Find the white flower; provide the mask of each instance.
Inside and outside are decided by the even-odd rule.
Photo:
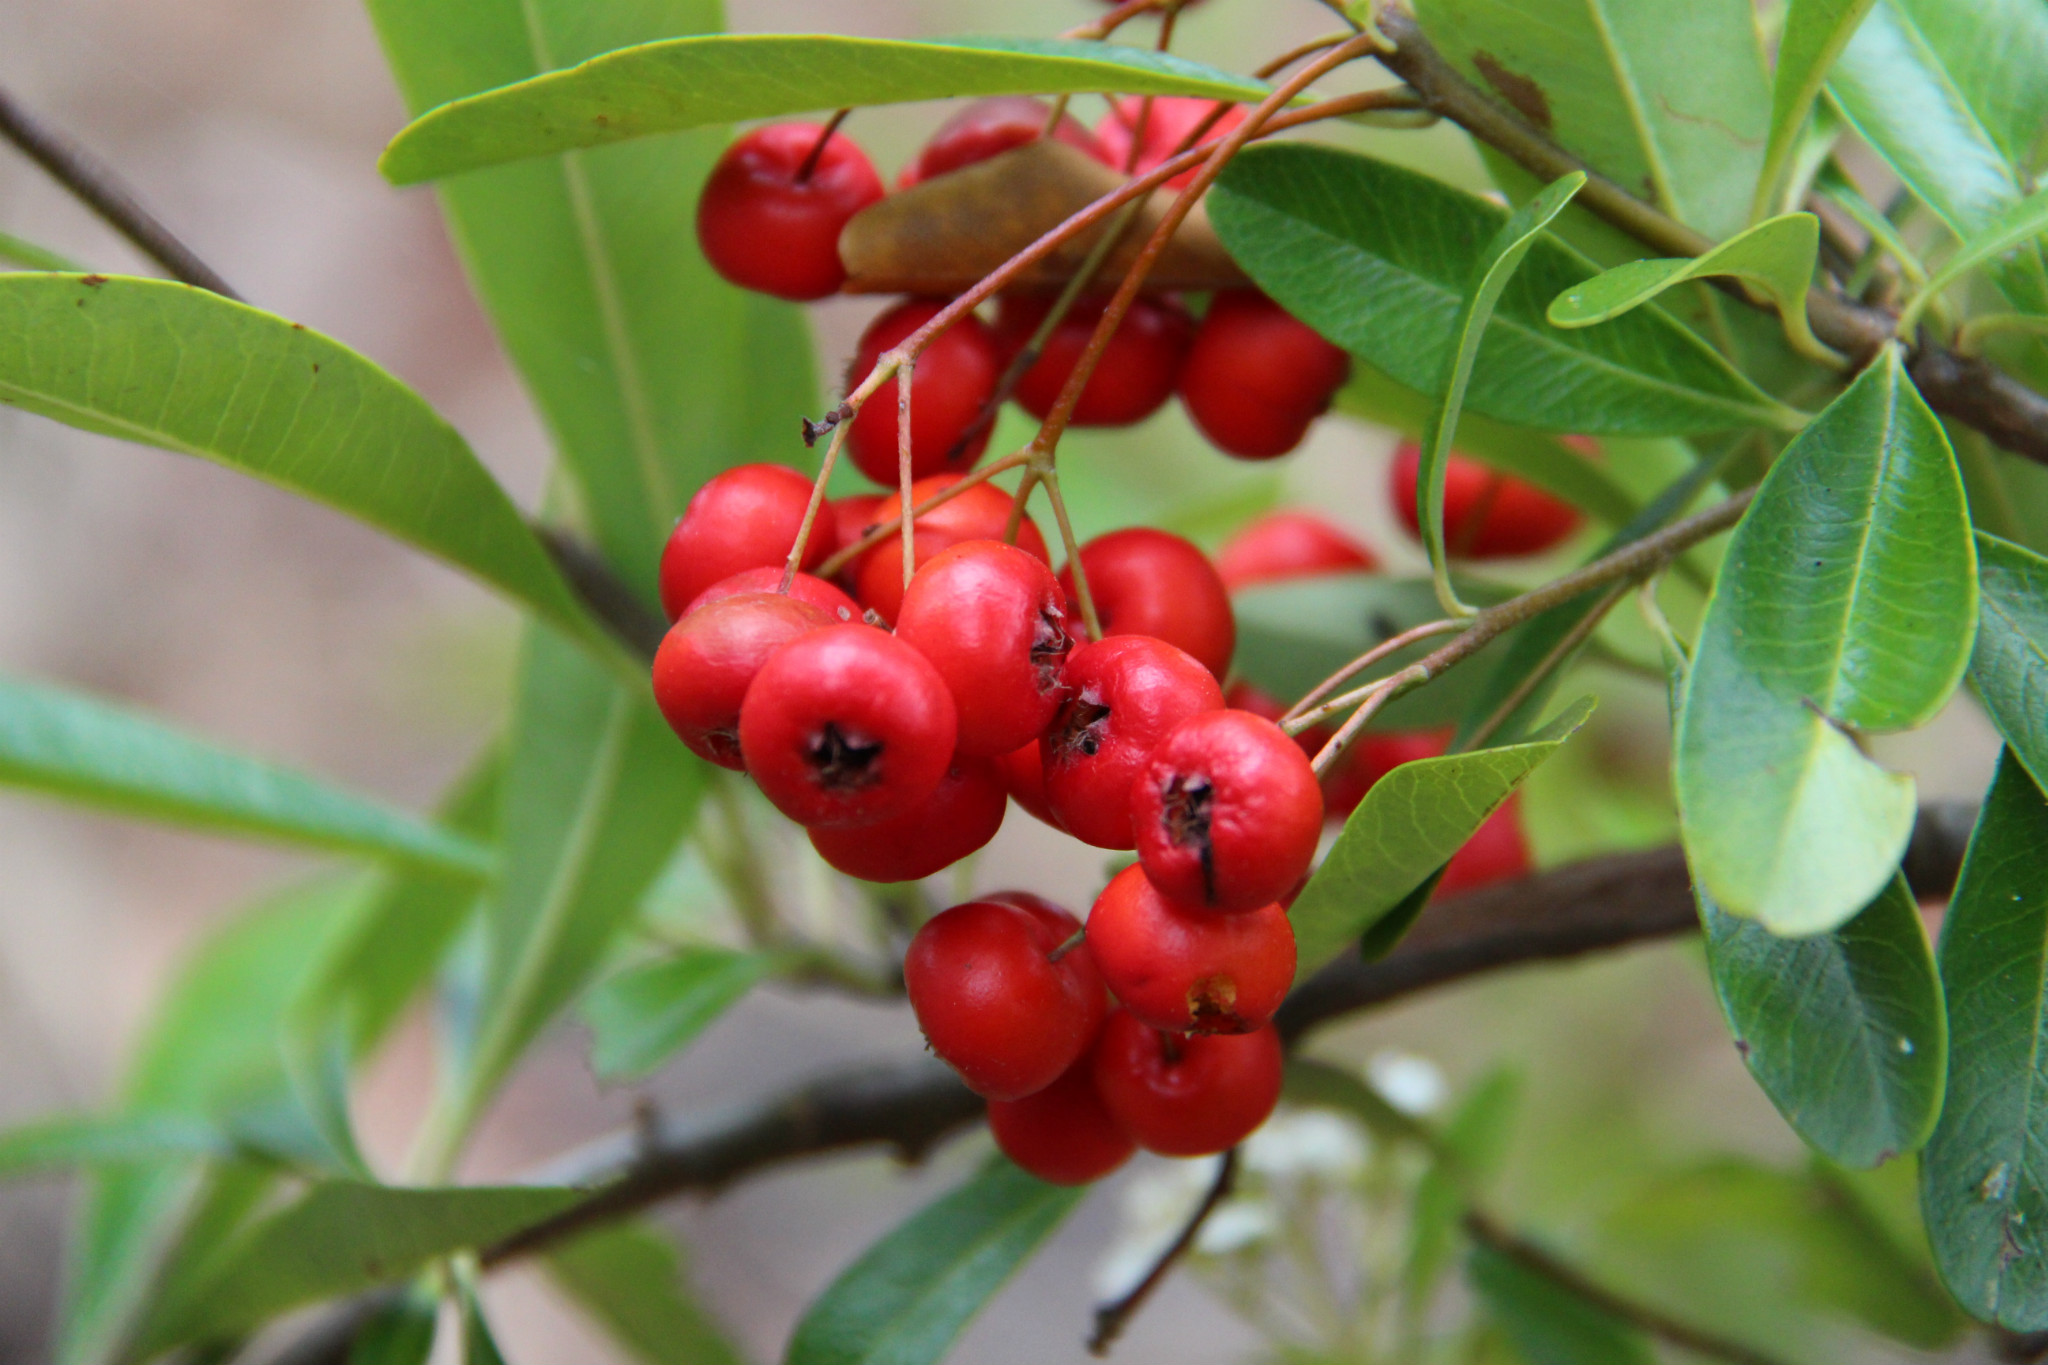
[[[1245,1142],[1241,1160],[1248,1171],[1269,1177],[1314,1176],[1340,1181],[1352,1178],[1363,1168],[1369,1154],[1366,1135],[1355,1122],[1336,1112],[1318,1109],[1280,1111]]]
[[[1382,1050],[1369,1060],[1366,1069],[1369,1081],[1393,1107],[1409,1115],[1419,1116],[1431,1113],[1438,1109],[1446,1099],[1447,1087],[1443,1075],[1434,1063],[1423,1057],[1393,1050]]]
[[[1225,1256],[1272,1238],[1279,1231],[1279,1213],[1270,1202],[1256,1199],[1236,1198],[1227,1201],[1214,1210],[1196,1237],[1195,1250],[1202,1255]]]

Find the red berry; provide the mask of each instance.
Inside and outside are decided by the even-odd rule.
[[[858,827],[810,829],[810,842],[827,863],[844,874],[874,882],[909,882],[933,875],[987,845],[999,829],[1007,807],[1007,793],[993,765],[985,760],[956,760],[931,795],[899,816]]]
[[[743,594],[779,593],[783,569],[778,566],[764,566],[735,574],[707,588],[690,601],[682,614],[685,617],[714,601]],[[792,580],[789,596],[823,610],[829,619],[836,622],[858,621],[862,611],[851,597],[834,585],[809,574],[799,573]]]
[[[657,652],[652,671],[653,691],[659,709],[688,748],[701,757],[730,769],[743,770],[738,731],[742,703],[753,680],[769,658],[785,644],[831,624],[832,618],[817,606],[792,596],[769,593],[745,593],[720,598],[688,613],[669,630]]]
[[[1082,1185],[1098,1180],[1122,1166],[1136,1150],[1136,1144],[1115,1122],[1095,1089],[1092,1064],[1084,1056],[1049,1087],[1018,1100],[989,1102],[988,1123],[998,1147],[1016,1164],[1042,1180],[1061,1185]]]
[[[804,636],[774,653],[760,669],[741,709],[740,738],[747,771],[775,806],[796,822],[813,827],[878,823],[906,813],[931,796],[951,764],[956,728],[954,706],[941,678],[916,650],[867,625],[838,625]]]
[[[1304,437],[1311,422],[1325,412],[1350,373],[1350,357],[1255,289],[1218,292],[1197,330],[1179,379],[1178,392],[1189,417],[1212,443],[1227,454],[1246,459],[1271,459],[1294,449]]]
[[[1291,986],[1296,966],[1295,939],[1286,913],[1277,902],[1226,914],[1168,899],[1153,885],[1140,866],[1119,872],[1095,903],[1088,920],[1087,938],[1092,956],[1110,990],[1133,1017],[1154,1028],[1204,1034],[1242,1034],[1261,1027],[1279,1007]]]
[[[1146,636],[1115,636],[1075,648],[1068,657],[1065,681],[1073,694],[1062,705],[1041,743],[1047,803],[1062,827],[1084,842],[1103,848],[1135,848],[1130,796],[1132,783],[1155,747],[1179,724],[1197,713],[1221,709],[1221,692],[1213,676],[1193,658],[1170,644]]]
[[[664,548],[658,575],[662,605],[673,622],[700,593],[733,575],[752,568],[783,567],[800,528],[811,494],[811,480],[787,466],[766,463],[738,466],[713,477],[695,493]],[[814,528],[800,568],[813,569],[832,552],[831,527]]]
[[[1582,520],[1575,508],[1526,482],[1454,454],[1447,459],[1444,507],[1444,526],[1447,549],[1452,556],[1483,559],[1531,555],[1552,548],[1575,532]],[[1411,441],[1398,447],[1392,466],[1392,494],[1397,514],[1412,534],[1421,537],[1416,497],[1421,449]]]
[[[1198,547],[1177,535],[1147,527],[1134,527],[1101,535],[1080,547],[1080,561],[1087,574],[1098,617],[1105,636],[1144,635],[1160,639],[1189,653],[1219,678],[1226,672],[1235,648],[1236,626],[1228,592],[1214,565]],[[1071,564],[1059,576],[1069,596],[1069,615],[1080,619]]]
[[[1101,978],[1083,944],[1051,959],[1080,924],[1063,911],[1052,914],[995,901],[973,901],[945,911],[921,926],[905,954],[904,973],[907,992],[920,1026],[934,1052],[960,1073],[970,1088],[993,1100],[1015,1100],[1048,1087],[1083,1055],[1099,1030],[1107,1008]]]
[[[1519,815],[1519,794],[1511,796],[1485,820],[1449,863],[1438,887],[1438,892],[1448,894],[1527,876],[1532,871],[1532,861]]]
[[[1066,693],[1060,677],[1071,645],[1060,587],[1045,564],[1021,549],[992,540],[965,541],[941,551],[917,572],[898,612],[896,635],[924,655],[945,679],[959,714],[958,752],[992,757],[1015,749],[1043,732]]]
[[[1040,740],[1034,740],[994,759],[1008,794],[1028,813],[1043,822],[1056,828],[1062,828],[1047,803]]]
[[[1095,134],[1112,168],[1143,173],[1158,166],[1177,150],[1194,128],[1210,117],[1216,106],[1214,101],[1191,97],[1153,97],[1148,113],[1143,98],[1134,96],[1112,102],[1110,113],[1095,127]],[[1247,115],[1242,105],[1231,105],[1195,145],[1208,145],[1228,135]],[[1166,181],[1167,189],[1184,189],[1198,172],[1192,168]],[[1130,160],[1133,139],[1139,140],[1139,150],[1135,163]],[[1143,125],[1142,138],[1138,138],[1140,121]]]
[[[912,477],[970,468],[988,444],[989,426],[968,438],[968,434],[994,393],[1006,362],[999,344],[979,318],[969,313],[937,337],[917,358],[912,383]],[[878,389],[853,420],[846,446],[858,468],[875,482],[893,487],[899,483],[898,418],[899,379],[893,377]],[[849,392],[869,376],[882,354],[904,340],[945,307],[945,302],[914,298],[879,315],[863,333],[846,379]]]
[[[1227,708],[1245,711],[1277,724],[1286,713],[1287,707],[1269,693],[1242,679],[1232,684],[1225,694]],[[1311,759],[1329,734],[1320,727],[1316,727],[1293,736],[1293,742]]]
[[[703,254],[718,273],[735,285],[793,300],[814,300],[836,293],[846,281],[838,250],[840,231],[857,212],[884,197],[884,186],[867,157],[853,141],[834,133],[807,178],[800,183],[796,177],[824,133],[823,127],[802,122],[758,127],[735,141],[720,158],[703,189],[697,208],[697,235]]]
[[[1135,424],[1159,409],[1172,394],[1194,327],[1184,310],[1170,301],[1136,298],[1086,384],[1071,419],[1074,425],[1115,427]],[[1050,411],[1096,329],[1108,299],[1079,299],[1056,325],[1035,362],[1020,379],[1013,394],[1021,407],[1042,420]],[[1022,348],[1050,310],[1051,298],[1037,295],[1004,295],[1000,307],[996,333],[1012,348]]]
[[[1376,570],[1380,565],[1371,550],[1325,520],[1307,512],[1278,511],[1253,520],[1227,541],[1215,557],[1216,571],[1231,592],[1254,584],[1284,581],[1302,577]]]
[[[1131,816],[1144,873],[1161,893],[1177,901],[1227,911],[1248,911],[1276,900],[1310,870],[1324,818],[1319,782],[1301,748],[1274,723],[1245,711],[1227,709],[1195,715],[1175,729],[1154,751],[1133,784]]]
[[[940,126],[915,160],[905,166],[898,180],[898,189],[904,189],[1039,139],[1052,110],[1044,102],[1028,96],[1005,96],[980,99],[960,110]],[[1071,116],[1063,115],[1054,130],[1054,139],[1082,151],[1097,160],[1104,160],[1103,150],[1092,134]]]
[[[983,482],[914,520],[915,565],[921,567],[941,551],[966,540],[1002,540],[1013,500],[1010,494]],[[893,625],[903,598],[901,534],[888,537],[863,557],[855,597]],[[1040,561],[1050,563],[1045,541],[1034,521],[1027,515],[1021,523],[1015,544]],[[916,481],[910,490],[913,508],[960,480],[961,475],[943,474]],[[901,518],[901,497],[886,497],[875,514],[878,521],[890,522]]]
[[[1126,1011],[1111,1011],[1093,1053],[1093,1075],[1098,1093],[1116,1122],[1144,1148],[1163,1155],[1186,1157],[1208,1155],[1228,1150],[1260,1127],[1278,1102],[1284,1060],[1278,1034],[1269,1026],[1248,1034],[1181,1037],[1151,1029]]]
[[[859,494],[826,501],[824,512],[829,513],[835,534],[834,552],[854,545],[879,522],[882,508],[889,500],[880,494]],[[867,557],[865,553],[852,558],[834,577],[835,583],[850,593],[856,590],[860,568]]]

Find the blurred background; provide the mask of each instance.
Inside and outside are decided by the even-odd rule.
[[[425,807],[504,717],[515,615],[463,579],[349,520],[212,466],[0,411],[0,669],[126,701],[229,745],[303,767],[415,809]],[[374,172],[375,156],[404,118],[364,13],[348,0],[13,0],[0,8],[0,83],[124,173],[155,212],[252,301],[333,335],[390,367],[448,416],[525,506],[538,503],[548,456],[541,428],[468,292],[427,190],[393,191]],[[1679,945],[1504,976],[1367,1018],[1315,1040],[1315,1054],[1357,1062],[1395,1052],[1428,1060],[1455,1092],[1498,1063],[1518,1068],[1525,1084],[1501,1201],[1528,1224],[1565,1241],[1646,1173],[1732,1152],[1794,1164],[1800,1149],[1737,1064],[1693,948]],[[118,1082],[132,1039],[183,950],[239,905],[306,866],[296,855],[97,817],[0,792],[0,1125],[101,1102]],[[591,1078],[573,1025],[538,1053],[488,1122],[467,1175],[506,1176],[625,1119],[639,1094],[682,1108],[765,1093],[843,1062],[906,1055],[922,1046],[907,1010],[771,990],[759,992],[644,1088],[602,1090]],[[803,1304],[870,1240],[983,1157],[987,1139],[976,1136],[909,1174],[878,1156],[792,1169],[662,1213],[686,1240],[704,1297],[756,1358],[774,1359]],[[1212,544],[1234,510],[1268,501],[1315,506],[1403,566],[1420,562],[1385,510],[1389,434],[1334,417],[1279,468],[1232,466],[1196,439],[1175,406],[1136,432],[1070,438],[1062,466],[1084,535],[1159,516]],[[1648,684],[1589,673],[1604,717],[1572,752],[1580,771],[1624,771],[1648,795],[1630,821],[1589,817],[1568,764],[1537,781],[1527,801],[1539,856],[1556,860],[1606,838],[1655,840],[1663,828],[1661,698]],[[1118,1236],[1124,1175],[1099,1192],[971,1331],[956,1358],[992,1362],[1077,1361],[1102,1256]],[[728,0],[733,29],[907,36],[967,32],[1052,33],[1100,9],[1076,0],[1009,7],[977,0]],[[70,1188],[50,1181],[0,1187],[0,1360],[45,1358]],[[0,227],[107,271],[150,273],[145,262],[20,158],[0,153]],[[1140,1318],[1119,1351],[1126,1360],[1226,1361],[1253,1354],[1259,1339],[1185,1276]],[[1219,0],[1184,20],[1180,51],[1229,67],[1323,32],[1328,16],[1307,0]],[[1022,883],[1079,906],[1100,888],[1101,859],[1018,815],[973,870],[982,887]],[[517,1362],[615,1359],[538,1278],[513,1272],[492,1288],[501,1339]],[[1919,775],[1924,795],[1977,795],[1988,776],[1996,741],[1968,704],[1880,756]],[[429,1078],[430,1040],[417,1020],[376,1067],[362,1102],[368,1145],[387,1160],[402,1149]],[[913,105],[861,114],[850,129],[890,177],[945,112]],[[1375,150],[1479,186],[1477,162],[1455,134],[1373,135]],[[837,376],[874,301],[836,300],[814,311],[821,374]],[[801,460],[792,412],[789,447],[742,458]]]

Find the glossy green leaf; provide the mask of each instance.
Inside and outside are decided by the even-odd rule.
[[[1811,1146],[1844,1167],[1871,1167],[1920,1148],[1931,1131],[1941,1100],[1948,1050],[1941,986],[1911,892],[1896,876],[1868,906],[1834,930],[1801,938],[1781,938],[1756,922],[1723,914],[1703,894],[1699,899],[1710,970],[1738,1052],[1758,1083],[1794,1130]]]
[[[27,273],[0,275],[0,401],[74,426],[218,462],[345,511],[476,576],[583,641],[598,639],[581,608],[513,503],[454,430],[411,390],[356,352],[288,320],[183,284],[136,278]]]
[[[2011,750],[2039,781],[2048,781],[2048,559],[2013,543],[1979,532],[1977,536],[1980,618],[1970,665],[1970,680]]]
[[[1424,1309],[1456,1250],[1460,1219],[1471,1202],[1506,1159],[1522,1098],[1521,1080],[1512,1070],[1496,1069],[1481,1077],[1442,1126],[1439,1142],[1441,1151],[1417,1183],[1402,1279],[1404,1300],[1411,1314]]]
[[[1756,188],[1752,217],[1764,220],[1781,201],[1781,193],[1802,131],[1833,65],[1871,7],[1873,0],[1789,0],[1776,58],[1768,140]]]
[[[1444,532],[1444,500],[1449,457],[1479,348],[1503,291],[1544,228],[1562,212],[1586,181],[1584,172],[1574,172],[1546,187],[1527,203],[1511,212],[1481,253],[1454,327],[1455,345],[1446,353],[1444,374],[1434,389],[1439,398],[1423,436],[1417,474],[1417,510],[1439,602],[1450,615],[1470,615],[1474,610],[1459,600],[1451,582]]]
[[[84,273],[85,267],[55,252],[10,234],[0,233],[0,260],[28,270],[74,273]]]
[[[1487,1311],[1503,1329],[1526,1365],[1655,1365],[1655,1357],[1645,1339],[1632,1326],[1597,1305],[1490,1246],[1475,1247],[1467,1266],[1467,1276]]]
[[[1923,1212],[1942,1278],[1958,1302],[1975,1317],[2021,1332],[2048,1329],[2048,1134],[2048,854],[2048,800],[2008,749],[1980,814],[1942,930],[1939,963],[1956,1047],[1943,1112],[1921,1164]]]
[[[548,1254],[546,1264],[552,1281],[644,1365],[744,1365],[745,1358],[728,1340],[707,1311],[697,1303],[685,1285],[681,1255],[674,1244],[652,1228],[639,1224],[623,1224],[592,1233]]]
[[[1249,149],[1233,161],[1209,197],[1211,217],[1226,246],[1261,288],[1318,331],[1412,389],[1431,391],[1445,372],[1458,314],[1485,247],[1508,216],[1507,211],[1420,174],[1336,149],[1305,144],[1274,144]],[[1543,318],[1548,302],[1595,273],[1582,257],[1547,236],[1534,242],[1487,325],[1465,402],[1473,412],[1551,431],[1625,435],[1688,434],[1754,425],[1795,426],[1800,417],[1759,391],[1695,335],[1658,309],[1638,311],[1603,329],[1561,332]]]
[[[200,1157],[232,1156],[234,1145],[217,1126],[182,1114],[145,1114],[68,1116],[40,1120],[0,1133],[0,1180],[46,1171]]]
[[[936,1365],[965,1326],[1080,1201],[1086,1189],[1048,1185],[1000,1158],[964,1185],[919,1212],[870,1248],[813,1302],[798,1325],[785,1356],[786,1365]]]
[[[433,1297],[413,1291],[380,1307],[357,1332],[349,1348],[347,1365],[428,1365],[438,1324],[438,1304]]]
[[[1830,354],[1813,335],[1807,320],[1805,298],[1812,281],[1819,244],[1819,219],[1800,211],[1765,220],[1697,258],[1665,258],[1637,261],[1611,269],[1553,299],[1546,313],[1550,323],[1565,329],[1587,327],[1627,313],[1683,282],[1714,277],[1736,277],[1757,288],[1776,308],[1793,345],[1810,357]]]
[[[651,42],[598,56],[573,68],[449,103],[419,118],[394,138],[379,164],[388,180],[407,184],[501,163],[690,128],[827,109],[979,95],[1117,92],[1257,101],[1269,90],[1256,80],[1136,47],[1056,39],[981,38],[918,42],[821,35],[724,35]]]
[[[1420,760],[1400,765],[1376,783],[1346,821],[1341,834],[1290,910],[1297,943],[1297,980],[1301,980],[1350,947],[1415,888],[1444,865],[1526,776],[1583,724],[1594,706],[1588,697],[1520,744]]]
[[[674,957],[624,970],[594,990],[583,1005],[583,1016],[594,1034],[592,1065],[602,1079],[645,1076],[689,1042],[775,968],[775,959],[764,954],[705,947],[687,949]]]
[[[1897,330],[1901,336],[1910,336],[1920,315],[1941,293],[1972,271],[2048,233],[2048,190],[2041,190],[2009,207],[1982,231],[1968,238],[1936,271],[1900,316]]]
[[[2048,65],[2048,15],[2035,0],[1893,0],[1900,12],[1908,16],[1928,50],[1938,55],[1942,66],[1991,138],[2013,165],[2027,171],[2039,167],[2048,151],[2042,140],[2048,125],[2048,92],[2039,75]]]
[[[306,847],[372,855],[451,872],[475,884],[490,870],[493,855],[483,845],[389,807],[288,769],[211,745],[139,713],[62,690],[0,677],[0,786],[24,787],[115,812],[224,832],[251,835]]]
[[[1862,755],[1852,735],[1922,725],[1946,703],[1968,658],[1976,617],[1976,570],[1961,479],[1941,427],[1907,380],[1896,348],[1877,361],[1779,456],[1731,540],[1703,622],[1677,731],[1675,771],[1683,838],[1695,879],[1720,908],[1784,934],[1822,933],[1853,916],[1889,882],[1910,831],[1914,807],[1912,779],[1883,770]]]

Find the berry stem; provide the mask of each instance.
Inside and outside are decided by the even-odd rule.
[[[1173,0],[1127,0],[1099,19],[1064,31],[1060,36],[1067,39],[1086,41],[1099,41],[1108,37],[1128,21],[1150,11],[1164,7]]]
[[[1483,747],[1544,681],[1582,646],[1622,598],[1632,590],[1632,584],[1626,581],[1614,584],[1596,605],[1559,640],[1473,732],[1452,752],[1465,752]]]
[[[1429,681],[1434,675],[1425,659],[1310,714],[1319,720],[1325,712],[1332,713],[1354,699],[1362,699],[1362,703],[1314,757],[1310,766],[1319,780],[1342,756],[1375,714],[1397,695]]]
[[[1021,524],[1027,508],[1029,496],[1037,484],[1037,476],[1034,470],[1027,468],[1013,497],[1012,503],[1005,525],[1003,539],[1005,543],[1014,544],[1021,530]]]
[[[1379,662],[1411,644],[1439,635],[1463,630],[1470,624],[1467,620],[1447,618],[1428,622],[1395,635],[1366,651],[1320,683],[1292,707],[1282,718],[1280,724],[1292,734],[1310,728],[1314,721],[1303,721],[1303,713],[1327,697],[1347,679]]]
[[[1027,463],[1027,456],[1019,452],[970,472],[958,482],[941,490],[915,507],[913,516],[921,516],[995,476]],[[819,566],[816,576],[829,579],[860,555],[873,548],[891,535],[900,533],[898,527],[884,523],[871,528],[854,544],[839,549]]]
[[[799,570],[823,500],[828,482],[850,430],[850,421],[842,420],[835,425],[813,486],[799,530],[788,557],[778,591],[786,595],[791,591],[795,577]]]
[[[907,590],[915,571],[914,526],[915,515],[911,493],[913,481],[911,407],[915,358],[906,358],[898,372],[897,421],[900,524],[903,587]]]
[[[1056,472],[1048,458],[1043,464],[1034,463],[1033,471],[1044,486],[1056,520],[1068,566],[1072,569],[1076,595],[1081,611],[1085,631],[1092,642],[1104,638],[1101,625],[1076,536],[1073,531]]]
[[[1065,956],[1085,942],[1085,926],[1076,930],[1068,937],[1047,954],[1047,962],[1056,964]]]
[[[831,115],[820,134],[793,176],[793,182],[800,185],[807,183],[817,167],[830,141],[853,111],[851,107],[838,109]]]
[[[1233,1148],[1223,1155],[1212,1184],[1176,1238],[1161,1254],[1138,1284],[1119,1298],[1096,1307],[1094,1330],[1086,1345],[1092,1355],[1105,1356],[1130,1320],[1149,1298],[1170,1271],[1192,1248],[1203,1225],[1234,1189],[1238,1162],[1237,1150]]]

